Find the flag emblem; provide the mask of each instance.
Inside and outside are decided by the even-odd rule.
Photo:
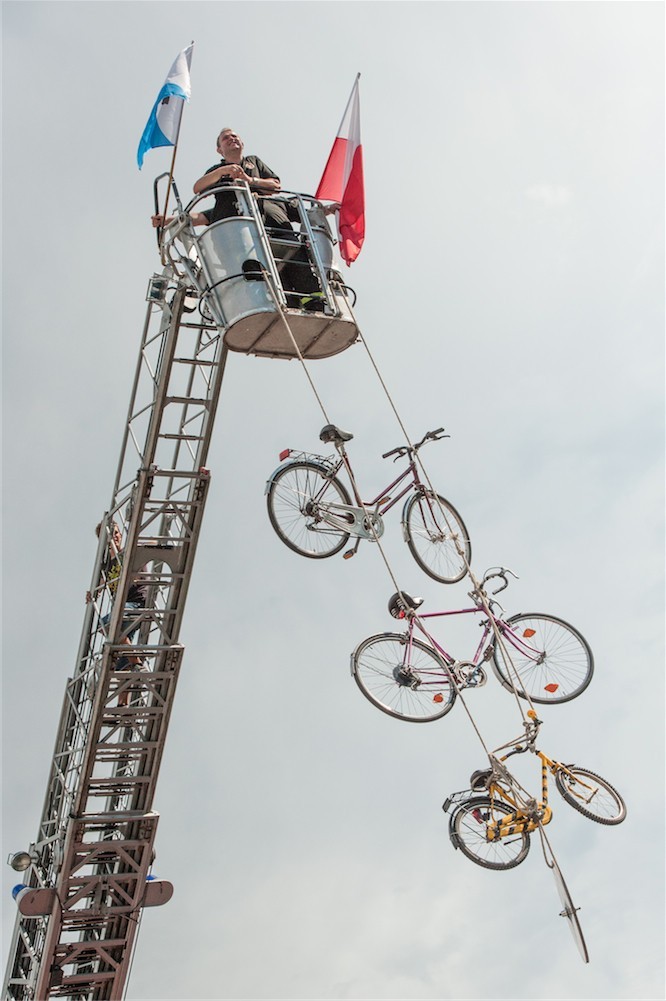
[[[190,71],[193,43],[179,53],[170,70],[153,107],[138,146],[137,157],[138,167],[142,167],[144,156],[147,151],[153,148],[176,145],[184,102],[188,100],[191,92]]]

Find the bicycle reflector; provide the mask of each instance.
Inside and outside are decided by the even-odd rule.
[[[291,454],[291,449],[285,449],[279,453],[279,461],[283,461],[288,458]]]
[[[523,632],[522,636],[526,638],[530,638],[535,635],[535,631],[534,629],[526,628]]]
[[[545,691],[546,691],[552,694],[556,692],[558,690],[559,686],[558,684],[554,683],[549,683],[549,684],[545,686]]]

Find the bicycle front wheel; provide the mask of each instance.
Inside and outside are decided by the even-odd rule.
[[[450,680],[444,663],[433,649],[417,639],[412,639],[410,648],[407,634],[386,633],[373,636],[361,642],[351,655],[351,670],[357,684],[364,696],[375,706],[392,717],[412,722],[427,722],[442,718],[453,706],[457,693]]]
[[[454,844],[471,860],[482,867],[495,870],[510,869],[520,864],[527,856],[530,845],[529,835],[523,831],[509,835],[496,841],[487,841],[487,824],[513,812],[504,804],[491,800],[487,797],[478,797],[466,801],[454,814],[451,827]]]
[[[589,686],[593,673],[593,657],[590,647],[580,632],[563,620],[550,615],[521,613],[506,620],[502,632],[505,650],[496,642],[493,657],[495,671],[502,684],[511,691],[515,687],[519,697],[530,698],[534,703],[552,704],[565,703],[577,697]]]
[[[276,473],[270,484],[267,495],[268,514],[272,525],[279,537],[289,548],[303,556],[314,559],[319,559],[333,556],[343,548],[351,536],[342,529],[327,524],[325,519],[327,505],[334,504],[350,505],[350,499],[346,489],[340,481],[328,475],[326,467],[306,460],[289,463]]]
[[[552,869],[558,893],[564,909],[559,915],[565,917],[569,923],[572,935],[582,959],[585,963],[589,963],[589,956],[581,927],[576,913],[578,909],[575,906],[569,892],[557,862],[553,858]]]
[[[430,491],[416,491],[406,503],[403,515],[403,528],[407,544],[415,560],[422,570],[432,578],[443,583],[455,583],[463,578],[471,561],[471,546],[467,530],[461,517],[454,507],[443,497]]]
[[[567,803],[589,819],[605,825],[615,825],[620,823],[626,818],[626,806],[621,796],[607,781],[590,771],[572,765],[556,771],[556,783],[559,791]]]

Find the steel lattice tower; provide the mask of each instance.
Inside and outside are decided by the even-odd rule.
[[[162,273],[153,275],[147,293],[148,304],[111,502],[103,518],[75,670],[67,681],[40,824],[29,856],[3,991],[6,1001],[69,997],[87,1001],[120,998],[124,994],[142,908],[167,902],[174,888],[166,881],[149,879],[159,815],[153,809],[156,785],[183,654],[179,636],[210,479],[206,464],[228,349],[276,357],[326,357],[346,349],[358,336],[345,285],[331,267],[326,245],[331,240],[318,203],[306,196],[288,194],[301,216],[295,241],[268,235],[247,185],[235,184],[241,215],[215,223],[198,239],[183,209],[165,234]],[[298,243],[322,289],[322,311],[309,315],[289,304],[280,278],[285,265]],[[136,578],[147,586],[148,599],[134,621],[140,627],[130,640],[124,614],[128,590]],[[112,589],[107,579],[109,539],[115,524],[123,536],[122,570]],[[145,665],[142,671],[128,669],[127,652]]]

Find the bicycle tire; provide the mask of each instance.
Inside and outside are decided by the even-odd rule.
[[[421,569],[434,580],[447,584],[455,583],[463,579],[471,562],[471,545],[465,524],[456,509],[443,497],[430,491],[416,491],[407,501],[403,514],[403,532],[412,556]],[[464,551],[464,556],[459,552],[457,542]]]
[[[384,633],[372,636],[362,641],[351,654],[352,674],[360,690],[369,701],[383,712],[395,718],[410,722],[423,723],[439,719],[451,711],[456,697],[456,690],[449,678],[444,662],[433,648],[417,639],[412,639],[410,664],[405,664],[407,649],[407,634]]]
[[[330,476],[326,466],[305,460],[298,460],[286,464],[276,472],[271,481],[267,494],[267,505],[270,522],[281,541],[297,554],[313,559],[324,559],[339,553],[349,540],[350,534],[325,524],[317,508],[318,503],[325,495],[329,503],[351,504],[349,495],[343,484],[336,478]]]
[[[604,779],[591,771],[572,765],[566,765],[567,771],[559,770],[555,774],[557,788],[567,803],[587,818],[605,825],[615,825],[621,823],[626,817],[626,806],[620,794]],[[577,778],[581,785],[580,791],[576,793]],[[594,804],[595,810],[589,808]]]
[[[580,908],[576,908],[567,887],[558,864],[553,860],[552,869],[558,893],[564,910],[560,912],[560,916],[565,917],[569,925],[572,936],[584,963],[589,963],[589,955],[577,913]]]
[[[522,863],[528,854],[530,846],[529,834],[525,830],[493,842],[486,839],[486,826],[489,816],[500,814],[508,815],[514,811],[504,804],[486,797],[477,797],[467,801],[458,808],[452,818],[450,828],[451,838],[454,844],[471,860],[482,867],[494,870],[511,869]]]
[[[593,675],[594,665],[593,655],[588,643],[579,631],[564,620],[554,616],[538,613],[521,613],[508,618],[504,624],[539,654],[535,657],[520,649],[509,633],[504,633],[504,643],[512,660],[508,666],[503,652],[496,642],[493,651],[493,662],[495,673],[504,687],[513,691],[514,685],[519,696],[541,704],[562,704],[579,696],[589,685]]]

